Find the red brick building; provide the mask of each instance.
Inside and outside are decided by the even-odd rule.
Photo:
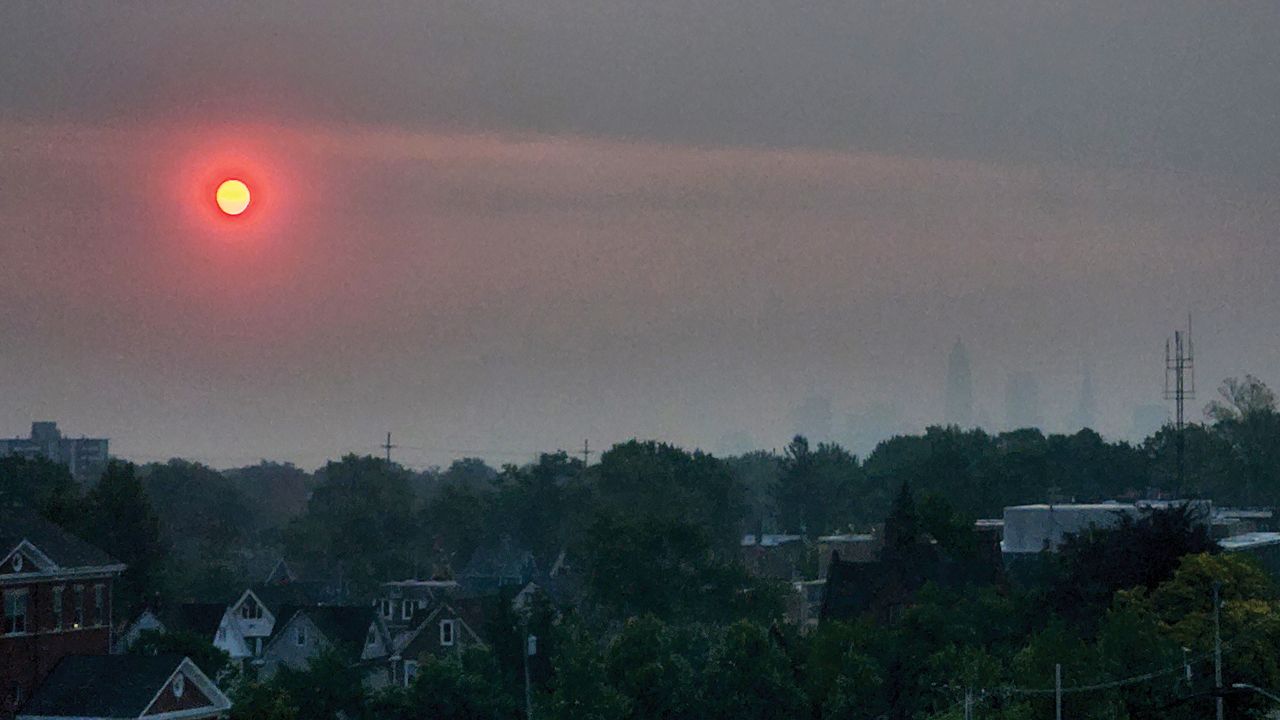
[[[111,651],[112,583],[126,567],[101,551],[28,510],[4,508],[0,510],[0,599],[3,615],[0,631],[0,719],[9,718],[64,656],[73,655],[105,655]]]

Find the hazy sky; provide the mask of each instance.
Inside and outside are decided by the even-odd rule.
[[[778,448],[806,417],[806,399],[830,402],[834,439],[918,428],[942,418],[946,354],[958,336],[970,347],[979,417],[1000,428],[1009,374],[1035,375],[1048,429],[1063,430],[1075,408],[1082,367],[1090,366],[1102,432],[1127,436],[1135,406],[1161,401],[1163,339],[1193,311],[1202,406],[1223,376],[1251,372],[1280,386],[1280,4],[1267,2],[1009,0],[1005,2],[492,0],[359,3],[2,2],[0,6],[0,435],[25,434],[31,419],[57,419],[69,433],[111,436],[115,453],[141,460],[183,455],[224,467],[274,457],[312,466],[345,451],[373,452],[387,429],[405,446],[396,457],[416,467],[477,453],[495,462],[526,460],[536,451],[652,436],[715,451],[740,442]],[[228,173],[246,177],[258,203],[244,222],[228,223],[211,210],[209,182]]]

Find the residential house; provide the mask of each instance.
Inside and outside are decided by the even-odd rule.
[[[299,583],[280,585],[257,585],[243,591],[227,608],[228,623],[225,641],[228,649],[242,638],[249,658],[260,658],[269,639],[273,636],[277,622],[285,620],[292,611],[300,607],[328,605],[329,593],[320,583]]]
[[[192,661],[179,655],[100,655],[96,656],[69,656],[62,659],[19,712],[16,720],[107,720],[147,718],[151,720],[210,720],[227,717],[231,702]]]
[[[231,615],[226,603],[185,603],[163,612],[150,608],[143,610],[136,619],[126,626],[117,642],[117,652],[125,652],[136,642],[143,632],[152,631],[163,633],[188,633],[208,641],[216,647],[226,652],[233,660],[240,661],[253,657],[252,648],[241,632],[241,626]]]
[[[833,553],[837,553],[841,559],[847,562],[873,562],[878,559],[883,547],[883,526],[877,526],[878,532],[862,534],[843,534],[823,536],[819,537],[816,544],[818,559],[817,576],[821,578],[828,575],[828,563]]]
[[[833,551],[828,567],[825,586],[821,592],[820,620],[849,620],[868,613],[882,622],[894,622],[902,611],[911,604],[920,588],[930,582],[946,587],[960,588],[970,583],[992,583],[1002,580],[1001,554],[991,533],[974,533],[974,546],[945,550],[932,538],[921,532],[911,518],[891,518],[885,522],[884,541],[877,558],[872,562],[843,560],[838,551]]]
[[[416,675],[417,669],[426,656],[444,657],[459,653],[466,648],[486,645],[479,632],[483,632],[483,611],[480,599],[470,598],[440,603],[416,617],[413,628],[398,638],[392,662],[392,681],[399,685],[408,686]]]
[[[126,567],[103,552],[26,509],[0,508],[0,597],[3,603],[3,625],[0,629],[0,718],[9,718],[63,657],[79,654],[105,654],[111,651],[112,583]]]
[[[537,563],[532,553],[515,545],[510,537],[503,537],[498,543],[478,548],[457,578],[460,585],[472,595],[493,595],[508,586],[522,587],[537,575]]]
[[[391,682],[392,635],[372,607],[328,606],[311,606],[297,609],[282,619],[263,651],[260,663],[260,678],[269,679],[282,667],[302,669],[323,652],[331,649],[341,653],[350,665],[365,668],[367,685],[372,688],[383,687]]]
[[[749,573],[757,577],[787,581],[802,579],[805,575],[806,560],[809,556],[809,545],[804,535],[763,534],[759,535],[750,534],[744,535],[740,543],[740,556]]]
[[[414,626],[414,617],[428,608],[434,607],[446,599],[466,594],[458,582],[451,580],[406,580],[383,583],[374,601],[374,606],[383,621],[394,635],[410,629]]]

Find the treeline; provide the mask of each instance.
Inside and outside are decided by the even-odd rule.
[[[1070,540],[1057,558],[1047,558],[1043,583],[1032,586],[980,584],[951,589],[927,585],[894,623],[881,624],[868,617],[848,622],[825,622],[809,633],[760,617],[704,619],[676,608],[609,618],[586,609],[563,611],[554,622],[532,621],[540,645],[526,701],[519,648],[522,626],[490,627],[491,645],[444,659],[427,656],[410,687],[371,691],[361,687],[360,672],[331,657],[319,657],[307,670],[282,672],[270,682],[238,685],[234,720],[292,720],[296,718],[518,720],[529,702],[536,717],[554,720],[664,720],[695,717],[716,720],[872,720],[960,720],[968,700],[975,717],[1020,720],[1052,716],[1055,667],[1061,665],[1066,716],[1101,719],[1202,717],[1213,709],[1213,587],[1219,587],[1226,687],[1240,682],[1265,688],[1280,685],[1274,649],[1280,641],[1280,604],[1267,574],[1239,556],[1216,554],[1205,529],[1178,507]],[[1232,717],[1262,717],[1269,705],[1265,697],[1228,689],[1227,708]]]
[[[1186,477],[1177,480],[1174,433],[1166,427],[1139,445],[1107,441],[1092,431],[1046,436],[1034,428],[996,434],[944,426],[883,441],[863,460],[836,444],[813,444],[798,436],[781,453],[759,452],[721,459],[655,442],[634,441],[614,446],[589,467],[563,452],[546,453],[529,465],[494,468],[475,458],[463,458],[445,469],[417,472],[370,457],[346,457],[310,474],[288,464],[268,463],[223,472],[182,460],[138,466],[113,461],[101,482],[80,489],[64,468],[47,461],[0,457],[0,502],[23,501],[95,541],[131,565],[120,607],[130,610],[150,594],[189,599],[212,598],[229,586],[259,581],[281,555],[316,573],[335,573],[364,589],[390,578],[445,576],[461,571],[476,549],[506,540],[530,552],[546,570],[563,554],[586,569],[624,561],[682,572],[707,573],[689,558],[731,556],[742,532],[803,532],[811,535],[868,529],[885,518],[893,496],[905,481],[913,490],[932,533],[939,538],[979,517],[998,517],[1004,505],[1057,500],[1093,500],[1144,496],[1209,497],[1220,505],[1280,505],[1280,417],[1273,392],[1253,377],[1223,382],[1219,399],[1207,407],[1208,424],[1190,424],[1185,433]],[[599,588],[610,603],[632,611],[669,604],[663,588]],[[640,557],[623,557],[627,547],[647,547]]]

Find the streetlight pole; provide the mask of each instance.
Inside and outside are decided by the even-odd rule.
[[[1062,689],[1061,664],[1055,664],[1055,714],[1056,720],[1062,720]]]
[[[1222,695],[1221,633],[1220,628],[1220,603],[1219,599],[1221,582],[1215,581],[1213,585],[1213,599],[1215,643],[1214,657],[1215,671],[1215,688],[1216,716],[1217,720],[1224,720],[1224,699]]]
[[[1275,702],[1280,703],[1280,696],[1279,696],[1254,685],[1246,683],[1234,683],[1231,688],[1243,690],[1249,690],[1258,693]]]

